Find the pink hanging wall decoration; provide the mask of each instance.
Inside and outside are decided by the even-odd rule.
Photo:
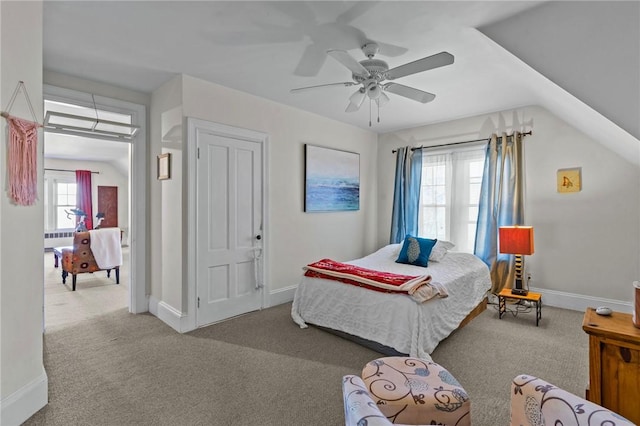
[[[37,199],[37,153],[38,131],[39,124],[8,115],[6,118],[9,126],[8,157],[7,155],[8,171],[9,196],[17,205],[26,206],[33,205]]]

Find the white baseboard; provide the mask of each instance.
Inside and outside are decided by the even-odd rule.
[[[294,295],[298,285],[296,285],[280,289],[269,292],[268,296],[267,305],[266,307],[270,307],[275,306],[293,301]]]
[[[17,391],[0,401],[0,424],[4,426],[16,426],[21,424],[43,407],[48,404],[48,378],[43,366],[41,375]]]
[[[149,312],[180,333],[184,333],[193,330],[188,324],[188,316],[163,301],[158,301],[155,297],[151,296],[149,298]]]
[[[171,327],[179,333],[185,333],[193,330],[190,319],[187,315],[178,310],[166,303],[157,299],[153,296],[149,296],[149,312]],[[267,294],[265,302],[265,308],[271,307],[290,302],[293,300],[297,285],[275,290]]]
[[[551,306],[579,311],[584,311],[589,307],[607,306],[615,311],[629,313],[633,312],[633,306],[631,301],[623,301],[582,295],[546,289],[536,288],[533,287],[529,290],[542,294],[543,305]]]

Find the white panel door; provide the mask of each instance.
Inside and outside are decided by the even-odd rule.
[[[262,264],[260,260],[262,243],[262,144],[258,142],[228,137],[200,130],[197,135],[198,158],[197,163],[197,258],[196,262],[197,290],[197,325],[201,326],[262,308]]]

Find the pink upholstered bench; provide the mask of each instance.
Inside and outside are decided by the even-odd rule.
[[[421,425],[432,424],[466,426],[471,424],[470,412],[471,402],[466,392],[458,382],[445,368],[434,362],[416,358],[406,357],[387,357],[377,359],[370,362],[365,366],[362,372],[362,378],[371,397],[376,403],[380,411],[394,424]]]

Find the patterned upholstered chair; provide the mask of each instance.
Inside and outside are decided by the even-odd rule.
[[[66,285],[66,278],[70,273],[72,276],[72,290],[76,291],[76,282],[77,274],[86,273],[91,273],[102,270],[96,262],[90,244],[90,233],[87,231],[83,232],[76,232],[74,235],[73,248],[64,248],[61,250],[62,254],[61,262],[62,266],[62,283]],[[115,266],[115,272],[116,284],[119,284],[119,266]],[[107,277],[110,278],[111,269],[107,269]]]
[[[409,357],[387,357],[370,361],[362,370],[362,379],[366,391],[384,417],[394,424],[429,425],[448,425],[467,426],[471,424],[471,402],[466,392],[453,376],[444,368],[435,362]],[[350,396],[361,398],[364,396],[359,394]],[[367,424],[372,424],[369,419]],[[351,381],[355,385],[359,383]],[[386,424],[375,420],[380,424]]]
[[[359,426],[363,425],[372,426],[388,426],[393,425],[380,410],[372,398],[361,378],[355,375],[347,375],[343,377],[343,387],[342,385],[345,414],[345,422],[346,426]]]
[[[634,424],[616,413],[561,389],[541,379],[527,375],[520,375],[513,379],[511,389],[511,409],[510,424],[515,426],[526,425],[589,425],[630,426]]]

